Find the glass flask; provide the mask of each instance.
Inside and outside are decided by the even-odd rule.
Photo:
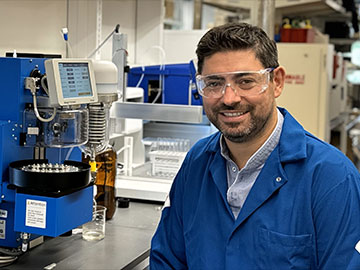
[[[97,192],[95,196],[95,199],[98,205],[102,205],[107,208],[106,215],[106,221],[112,218],[115,212],[116,208],[115,186],[116,170],[116,152],[111,145],[108,145],[105,150],[97,154],[95,158],[97,171],[96,176],[95,185],[96,183]],[[83,162],[89,163],[89,157],[84,157],[83,153]]]

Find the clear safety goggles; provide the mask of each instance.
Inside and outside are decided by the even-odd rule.
[[[219,98],[223,96],[227,87],[231,87],[236,94],[243,97],[257,95],[265,91],[268,87],[270,79],[270,73],[276,68],[267,68],[262,70],[256,71],[238,71],[223,73],[212,74],[203,76],[199,75],[196,76],[196,80],[198,88],[199,93],[204,97],[209,98]]]

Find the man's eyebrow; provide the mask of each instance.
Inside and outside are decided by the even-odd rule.
[[[252,73],[250,72],[244,72],[240,73],[236,73],[231,75],[236,78],[246,76]]]
[[[216,79],[221,80],[219,79],[224,79],[224,77],[222,75],[218,74],[209,74],[211,75],[206,75],[205,78],[208,79]]]

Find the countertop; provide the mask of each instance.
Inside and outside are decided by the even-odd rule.
[[[67,269],[125,269],[136,269],[136,266],[146,260],[149,254],[150,242],[158,223],[161,213],[161,205],[157,204],[142,202],[135,202],[131,201],[129,208],[117,208],[116,212],[113,218],[106,222],[105,238],[99,241],[93,242],[89,242],[82,239],[81,233],[53,238],[48,238],[40,245],[21,255],[17,261],[11,265],[2,269],[43,269],[50,264],[55,263],[54,270]]]

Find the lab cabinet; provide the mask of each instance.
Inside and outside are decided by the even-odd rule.
[[[329,44],[288,43],[278,43],[279,63],[286,69],[285,83],[283,91],[281,95],[277,100],[277,105],[286,108],[303,126],[307,130],[316,136],[326,141],[330,141],[330,96],[333,67],[334,46]]]

